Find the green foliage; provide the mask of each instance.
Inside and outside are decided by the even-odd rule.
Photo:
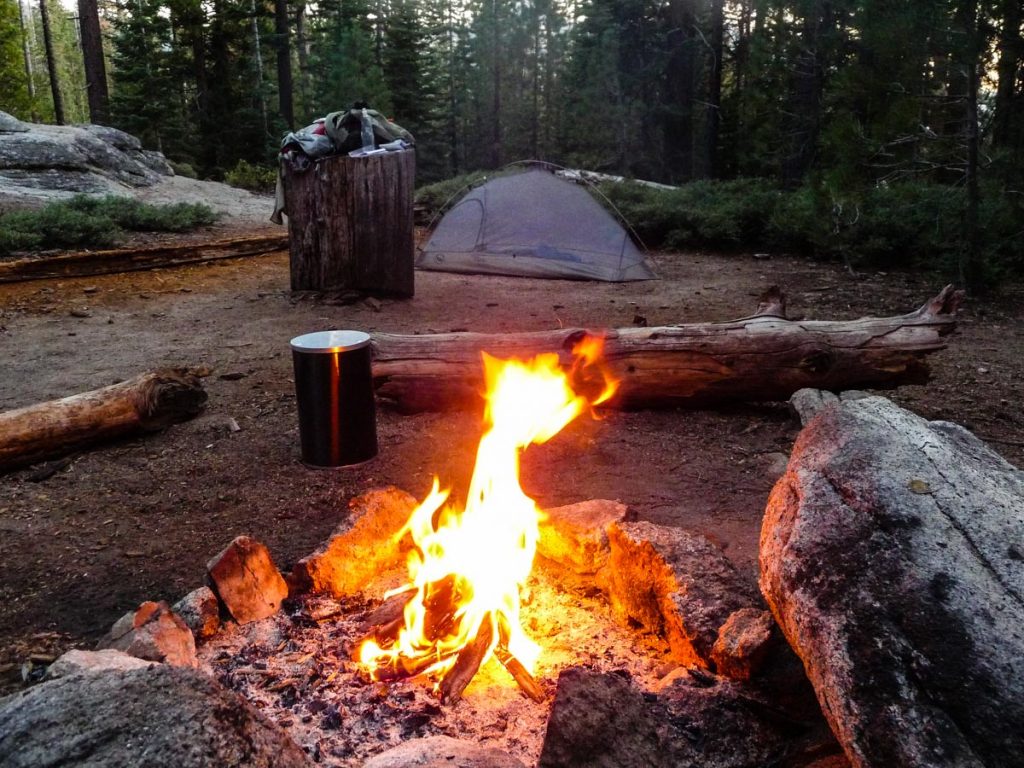
[[[192,179],[197,179],[198,175],[192,164],[185,162],[176,162],[172,160],[169,162],[176,175]]]
[[[31,108],[27,86],[27,77],[23,62],[22,51],[22,38],[19,17],[20,12],[17,0],[0,0],[0,109],[23,119],[29,119]]]
[[[94,197],[79,195],[67,201],[50,204],[39,210],[11,212],[0,216],[0,255],[7,255],[15,251],[99,247],[108,247],[115,244],[125,231],[160,231],[183,232],[213,223],[218,216],[206,205],[181,203],[172,205],[156,206],[117,196]]]
[[[431,217],[442,214],[466,192],[482,183],[493,175],[482,171],[477,171],[416,188],[414,199],[415,204],[426,210]]]
[[[277,169],[252,164],[244,160],[240,160],[231,170],[227,171],[224,177],[225,182],[230,185],[256,192],[270,192],[274,190],[277,178]]]

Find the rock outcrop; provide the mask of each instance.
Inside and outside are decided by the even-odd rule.
[[[0,701],[0,766],[7,768],[53,768],[72,765],[112,768],[124,766],[174,766],[178,768],[204,768],[208,766],[232,766],[238,768],[306,768],[313,764],[287,734],[235,694],[200,672],[158,664],[142,669],[74,674],[36,686]]]
[[[761,588],[779,625],[804,664],[826,717],[852,764],[859,767],[1024,766],[1024,475],[964,429],[951,423],[927,421],[878,396],[826,404],[798,437],[787,472],[772,491],[763,525],[760,547]]]

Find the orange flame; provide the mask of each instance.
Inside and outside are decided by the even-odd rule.
[[[576,393],[561,368],[557,354],[542,354],[528,361],[500,360],[483,353],[486,389],[485,432],[480,443],[464,510],[445,504],[450,491],[441,490],[436,476],[430,493],[413,513],[400,535],[409,532],[415,545],[409,560],[410,584],[391,593],[416,590],[404,610],[404,626],[394,641],[369,639],[360,648],[357,656],[364,670],[374,679],[397,670],[408,676],[423,674],[441,677],[454,665],[458,652],[476,637],[484,621],[492,622],[490,655],[499,642],[531,672],[541,651],[538,645],[525,634],[519,621],[520,593],[531,571],[543,513],[519,485],[520,454],[528,445],[545,443],[584,411],[614,395],[616,384],[599,364],[603,338],[587,337],[574,348],[574,379],[598,366],[602,392],[592,399]]]

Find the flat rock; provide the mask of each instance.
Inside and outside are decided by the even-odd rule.
[[[167,603],[146,601],[137,610],[126,614],[113,625],[109,633],[98,642],[97,650],[114,649],[138,658],[172,665],[193,667],[197,665],[195,642],[190,630],[180,617],[173,613]]]
[[[635,519],[629,509],[618,501],[602,500],[591,500],[546,510],[545,519],[541,522],[538,552],[542,556],[582,575],[596,574],[607,562],[610,550],[607,529],[610,524]]]
[[[625,672],[602,673],[579,667],[566,670],[560,674],[539,762],[540,768],[672,768],[687,766],[706,768],[745,768],[777,764],[788,748],[784,737],[772,723],[758,715],[751,703],[758,700],[732,683],[707,675],[696,677],[681,673],[657,693],[642,691]]]
[[[287,585],[274,563],[267,548],[261,543],[247,536],[238,536],[224,550],[208,562],[207,571],[214,590],[234,619],[240,624],[263,619],[276,613],[288,592]]]
[[[806,425],[821,411],[840,402],[839,397],[830,391],[810,388],[805,388],[797,391],[790,397],[789,404],[791,409],[800,420],[802,425]]]
[[[406,536],[400,538],[399,534],[419,502],[409,494],[395,487],[372,490],[350,501],[350,515],[338,527],[328,541],[315,552],[296,563],[291,574],[292,589],[302,592],[329,593],[336,597],[344,597],[361,591],[383,571],[402,565],[411,543]]]
[[[68,651],[55,660],[47,669],[46,678],[55,679],[85,672],[97,672],[122,671],[147,667],[157,662],[145,660],[129,655],[119,650],[110,648],[96,651],[91,651],[76,649]]]
[[[364,763],[362,768],[525,768],[523,763],[497,748],[480,746],[474,743],[445,736],[433,736],[409,741],[376,756]]]
[[[779,625],[801,659],[828,721],[852,764],[859,767],[1024,766],[1024,474],[962,428],[946,422],[928,422],[879,396],[843,402],[820,413],[798,436],[788,472],[772,490],[762,528],[760,548],[761,588]]]
[[[775,623],[770,611],[757,608],[744,608],[732,613],[719,630],[718,637],[712,649],[711,656],[718,674],[736,680],[748,680],[756,673],[767,656],[770,646]]]
[[[189,593],[174,604],[172,610],[179,615],[192,632],[195,638],[199,640],[211,637],[219,631],[221,625],[220,616],[220,604],[215,594],[209,587],[203,586]]]
[[[621,621],[635,621],[647,629],[667,638],[674,658],[682,664],[713,668],[712,649],[718,638],[719,629],[734,611],[762,604],[753,585],[744,580],[721,550],[704,537],[680,529],[643,522],[613,523],[608,529],[610,545],[606,584],[613,610]]]
[[[212,765],[245,768],[305,768],[313,764],[289,736],[237,695],[198,671],[158,664],[142,669],[76,674],[50,681],[0,700],[0,764],[5,768],[55,768],[74,765],[95,768],[163,768],[207,768]]]

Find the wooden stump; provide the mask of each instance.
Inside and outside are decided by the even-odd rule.
[[[283,177],[287,205],[290,246],[291,290],[355,290],[369,293],[409,297],[414,294],[414,265],[413,189],[415,170],[415,153],[412,149],[364,157],[332,156],[317,161],[305,172],[296,172],[285,165]]]

